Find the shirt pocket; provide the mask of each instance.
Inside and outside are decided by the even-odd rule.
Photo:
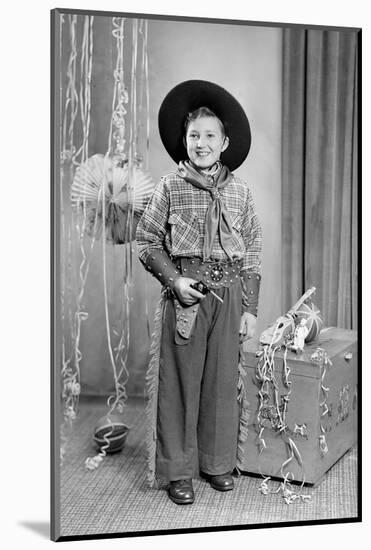
[[[172,254],[177,256],[199,252],[200,244],[200,236],[197,215],[192,211],[188,210],[171,214],[168,221],[171,228],[171,240]]]

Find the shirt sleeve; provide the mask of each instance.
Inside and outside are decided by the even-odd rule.
[[[145,262],[150,253],[155,250],[164,250],[164,241],[167,229],[169,213],[169,196],[164,177],[157,185],[138,224],[136,232],[136,238],[139,257],[142,262]]]
[[[250,190],[248,190],[247,200],[242,225],[242,234],[244,241],[246,251],[240,273],[242,289],[242,312],[248,312],[255,316],[258,314],[258,308],[261,278],[261,260],[262,238],[262,232],[260,223],[256,214],[255,207]]]
[[[150,272],[164,285],[172,289],[176,280],[180,277],[180,273],[176,268],[166,250],[164,242],[167,228],[169,213],[169,197],[165,179],[162,179],[156,187],[150,200],[137,226],[136,235],[137,246],[139,258],[146,269]]]
[[[246,205],[243,217],[242,226],[242,235],[244,242],[246,251],[243,260],[241,271],[246,270],[256,273],[261,273],[261,261],[262,239],[262,232],[259,220],[256,214],[254,202],[250,190],[248,190]]]

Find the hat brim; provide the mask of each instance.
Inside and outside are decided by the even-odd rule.
[[[248,119],[240,103],[226,90],[220,86],[208,81],[198,80],[190,80],[181,83],[172,89],[163,100],[159,111],[158,120],[160,136],[164,146],[171,158],[177,163],[187,158],[187,152],[183,140],[185,131],[184,126],[187,115],[200,107],[205,106],[212,110],[223,123],[229,140],[229,146],[221,155],[221,161],[232,171],[236,169],[243,163],[247,156],[251,145],[251,133]]]

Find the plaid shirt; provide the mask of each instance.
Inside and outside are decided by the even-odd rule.
[[[136,235],[139,257],[145,263],[148,256],[154,249],[165,250],[172,257],[202,257],[203,246],[205,231],[205,217],[208,206],[212,199],[209,192],[197,188],[173,172],[161,179],[154,192],[138,224]],[[232,174],[232,178],[225,188],[220,191],[220,195],[224,202],[231,217],[233,229],[232,236],[233,259],[243,259],[242,270],[247,269],[260,273],[261,229],[255,210],[251,194],[245,182]],[[211,259],[220,260],[228,260],[227,256],[222,248],[217,234],[212,248]],[[210,185],[214,182],[210,176]]]

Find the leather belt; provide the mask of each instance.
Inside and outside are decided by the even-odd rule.
[[[178,269],[184,276],[192,278],[198,281],[202,281],[209,287],[215,289],[223,287],[228,287],[240,281],[240,271],[242,264],[242,260],[226,261],[203,261],[199,258],[176,258],[174,261]]]

